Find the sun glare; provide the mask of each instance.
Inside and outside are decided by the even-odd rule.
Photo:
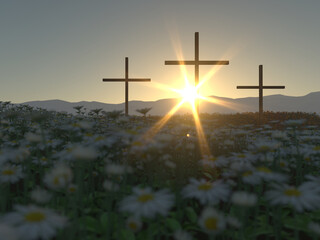
[[[192,85],[188,85],[183,89],[179,91],[181,91],[180,93],[182,97],[183,102],[187,102],[191,104],[192,105],[194,105],[196,100],[199,98],[199,95],[198,95],[196,87],[190,86]]]
[[[181,100],[164,116],[157,122],[143,135],[142,140],[145,140],[147,142],[157,134],[165,125],[169,121],[173,115],[177,113],[182,106],[186,103],[189,103],[188,106],[191,110],[194,119],[201,155],[205,156],[209,156],[211,155],[209,146],[206,139],[206,135],[202,127],[200,118],[199,113],[199,105],[200,101],[205,102],[222,105],[231,109],[239,107],[224,101],[223,100],[210,97],[201,96],[198,92],[203,85],[216,74],[220,67],[215,66],[202,77],[198,79],[199,81],[195,87],[195,83],[190,84],[187,70],[185,64],[180,64],[179,66],[182,75],[184,79],[184,86],[180,89],[173,88],[169,86],[158,83],[153,82],[153,87],[168,91],[174,92],[180,95]],[[181,44],[177,44],[177,42],[174,42],[176,53],[178,59],[184,59],[181,47]],[[190,135],[188,134],[185,136],[190,137]]]

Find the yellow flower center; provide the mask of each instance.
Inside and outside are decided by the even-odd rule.
[[[48,159],[46,157],[42,157],[40,160],[44,162],[47,162]]]
[[[261,172],[267,173],[271,173],[272,172],[269,168],[262,166],[263,167],[258,167],[257,170]]]
[[[207,191],[211,189],[212,188],[212,184],[208,182],[205,183],[198,186],[198,190]]]
[[[60,181],[58,176],[54,177],[53,183],[55,184],[53,185],[58,185]]]
[[[305,157],[304,160],[310,162],[311,160],[311,158],[309,157]]]
[[[212,217],[211,218],[207,218],[205,221],[205,225],[206,229],[211,230],[216,230],[217,228],[217,219]]]
[[[278,164],[282,167],[285,167],[286,166],[285,162],[281,162]]]
[[[313,148],[313,150],[318,151],[320,151],[320,145],[316,146]]]
[[[138,198],[138,201],[141,202],[145,203],[146,202],[150,201],[154,199],[154,196],[151,194],[144,194],[142,196],[141,194]]]
[[[295,188],[291,188],[286,190],[285,189],[284,194],[288,196],[297,197],[301,195],[301,192]]]
[[[136,141],[131,144],[134,146],[143,146],[142,142],[138,141]]]
[[[259,147],[258,151],[262,152],[266,152],[270,150],[270,147],[266,145],[261,146]]]
[[[136,223],[134,222],[130,222],[128,225],[130,229],[135,230],[137,230],[138,227]]]
[[[216,161],[217,159],[218,158],[212,156],[207,159],[210,161]]]
[[[96,142],[100,141],[104,139],[104,137],[100,136],[99,136],[95,138],[95,142]]]
[[[242,176],[244,177],[252,175],[254,173],[251,171],[247,171],[243,173]]]
[[[7,170],[3,170],[2,173],[4,175],[14,175],[15,173],[16,172],[11,169],[5,169]]]
[[[69,192],[73,193],[77,190],[76,189],[75,187],[69,187]]]
[[[44,220],[45,219],[45,215],[43,213],[39,212],[29,212],[31,213],[27,213],[25,216],[25,220],[28,222],[40,222]]]
[[[244,154],[238,154],[237,157],[240,158],[245,158],[247,156]]]

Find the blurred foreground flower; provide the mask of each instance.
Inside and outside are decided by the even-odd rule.
[[[1,166],[0,178],[0,182],[6,183],[7,182],[14,183],[18,181],[23,177],[22,168],[19,166],[12,165],[8,164]]]
[[[253,206],[255,205],[257,201],[257,197],[256,194],[246,192],[242,191],[237,191],[232,194],[231,201],[235,204],[240,206],[249,207]]]
[[[48,187],[54,190],[60,190],[67,187],[71,182],[73,177],[73,174],[70,168],[66,165],[62,164],[59,164],[53,168],[50,172],[45,175],[44,180],[44,181]]]
[[[165,216],[173,205],[174,203],[174,196],[165,189],[155,192],[154,193],[150,187],[143,188],[133,187],[133,194],[123,199],[120,203],[120,211],[126,211],[131,213],[137,217],[143,216],[141,217],[153,218],[158,213]]]
[[[0,224],[0,239],[9,240],[18,240],[18,236],[14,228],[6,224]]]
[[[47,191],[38,187],[39,188],[34,189],[31,193],[31,199],[38,203],[47,203],[51,198],[51,194]]]
[[[311,185],[307,182],[302,184],[298,187],[291,186],[287,185],[278,185],[274,184],[272,190],[266,191],[265,195],[268,201],[269,200],[271,204],[276,205],[280,205],[285,206],[289,205],[293,207],[296,211],[301,212],[305,210],[311,210],[320,208],[320,195],[318,191],[314,191]]]
[[[127,229],[128,229],[133,232],[137,232],[141,229],[143,224],[142,223],[140,219],[136,217],[129,217],[126,221],[126,225]]]
[[[308,229],[312,231],[312,232],[318,236],[320,236],[320,224],[319,224],[315,222],[310,222],[308,225]]]
[[[203,210],[198,222],[200,226],[206,233],[214,235],[219,233],[220,231],[224,230],[226,226],[226,222],[224,216],[220,213],[215,210],[215,209],[208,207]]]
[[[175,231],[173,235],[174,239],[177,240],[191,240],[193,239],[191,234],[188,232],[184,230],[179,229]]]
[[[230,191],[230,190],[229,186],[221,181],[211,182],[209,182],[204,179],[197,180],[193,178],[191,178],[189,183],[182,191],[182,195],[186,198],[194,198],[198,199],[201,203],[202,204],[216,204],[220,202],[218,201],[226,201],[229,195]]]
[[[38,207],[33,205],[26,206],[16,205],[15,208],[15,212],[8,213],[3,216],[1,220],[9,225],[14,226],[18,234],[22,239],[26,240],[30,240],[45,239],[43,240],[52,239],[56,235],[57,229],[65,227],[67,223],[67,219],[66,218],[55,213],[52,210]]]
[[[77,146],[70,151],[72,151],[72,155],[75,159],[80,160],[88,160],[86,161],[95,160],[93,159],[97,158],[98,154],[96,149],[92,147],[81,146]]]

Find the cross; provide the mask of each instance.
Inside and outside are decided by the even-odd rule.
[[[195,32],[195,56],[194,60],[190,60],[186,61],[185,60],[171,61],[165,61],[165,65],[194,65],[195,67],[195,86],[197,86],[199,82],[199,66],[202,65],[228,65],[229,63],[229,61],[220,60],[220,61],[203,60],[199,60],[199,32]],[[199,115],[199,103],[196,99],[196,110]]]
[[[259,65],[259,86],[237,86],[237,89],[259,89],[259,124],[263,123],[262,122],[263,108],[263,89],[283,89],[286,87],[284,86],[263,86],[263,65]]]
[[[129,73],[129,68],[128,57],[126,57],[125,60],[125,78],[105,78],[104,77],[103,82],[125,82],[125,115],[128,116],[128,90],[128,83],[131,82],[149,82],[152,80],[148,78],[130,78],[128,77]]]

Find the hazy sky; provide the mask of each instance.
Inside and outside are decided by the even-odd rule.
[[[320,0],[152,0],[27,0],[0,0],[0,82],[0,100],[18,103],[35,100],[59,99],[73,102],[80,101],[98,101],[110,103],[119,103],[124,101],[124,83],[104,83],[101,78],[124,77],[124,58],[129,57],[129,77],[152,78],[151,83],[129,83],[129,99],[146,101],[166,98],[177,97],[176,93],[156,88],[158,83],[182,89],[184,82],[179,66],[164,66],[164,60],[178,60],[177,52],[181,50],[186,60],[192,60],[194,56],[194,33],[199,31],[200,41],[200,60],[230,60],[230,65],[220,67],[216,74],[200,89],[201,95],[237,98],[258,95],[258,90],[237,90],[236,85],[258,85],[258,64],[264,64],[264,85],[286,85],[286,90],[264,90],[265,95],[278,94],[301,96],[316,91],[320,91]],[[204,75],[211,70],[212,66],[202,66],[199,74]],[[193,83],[194,68],[190,66],[186,68]]]

